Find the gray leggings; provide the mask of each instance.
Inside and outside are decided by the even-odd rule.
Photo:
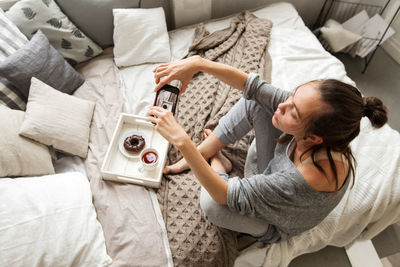
[[[243,233],[249,234],[255,237],[259,237],[264,235],[268,229],[269,225],[265,221],[239,214],[238,212],[232,211],[229,209],[227,205],[221,205],[216,203],[205,189],[202,186],[201,190],[200,201],[200,205],[204,215],[206,219],[207,219],[215,225],[224,228]],[[226,180],[228,179],[228,175],[224,173],[217,172],[220,176]]]
[[[254,128],[257,141],[256,144],[258,170],[263,172],[272,158],[276,144],[275,139],[282,133],[272,125],[271,119],[273,114],[262,108],[259,104],[254,101],[242,98],[238,102],[220,121],[219,125],[220,129],[216,129],[217,137],[219,132],[223,132],[225,136],[229,135],[229,142],[233,142],[241,136],[245,135],[247,130]],[[228,206],[217,204],[202,186],[200,198],[200,205],[206,218],[214,224],[218,226],[257,237],[263,236],[270,228],[269,224],[262,220],[244,215],[242,215],[237,212],[230,210]],[[228,180],[228,175],[224,173],[218,173],[223,179]]]

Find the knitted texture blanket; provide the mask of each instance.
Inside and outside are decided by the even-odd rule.
[[[183,173],[165,176],[157,193],[158,198],[165,222],[171,250],[175,266],[232,266],[237,253],[236,233],[219,228],[203,218],[199,203],[199,199],[201,186],[191,171],[187,171]],[[272,23],[268,20],[260,19],[248,12],[243,12],[233,18],[229,28],[209,34],[205,29],[204,24],[199,24],[196,30],[193,43],[189,50],[188,56],[197,55],[210,60],[233,66],[246,72],[257,72],[266,80],[270,79],[271,62],[267,51]],[[204,140],[203,129],[214,129],[222,116],[226,114],[241,97],[241,92],[221,82],[211,75],[204,73],[199,73],[194,76],[187,89],[180,97],[175,117],[197,146]],[[225,148],[222,152],[231,160],[233,167],[230,176],[243,176],[243,170],[248,148],[255,135],[251,132],[238,142]],[[174,163],[182,157],[180,153],[175,147],[171,147],[168,153],[169,163]]]

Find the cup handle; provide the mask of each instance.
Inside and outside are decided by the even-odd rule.
[[[143,172],[144,168],[144,166],[142,164],[139,168],[139,172]]]

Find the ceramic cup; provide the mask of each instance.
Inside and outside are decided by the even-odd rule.
[[[140,154],[140,158],[141,166],[139,167],[139,171],[142,172],[146,170],[150,170],[154,169],[157,165],[159,161],[159,154],[157,150],[153,148],[146,148],[142,150]]]

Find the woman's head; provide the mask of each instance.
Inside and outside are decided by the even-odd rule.
[[[320,92],[317,86],[317,82],[310,82],[300,86],[287,98],[287,100],[279,105],[272,119],[273,125],[280,130],[297,138],[299,137],[303,138],[310,122],[311,118],[317,114],[321,114],[322,111],[326,110],[330,107],[322,100]]]
[[[292,135],[297,138],[310,138],[314,143],[329,147],[334,150],[339,151],[343,151],[354,138],[359,134],[360,128],[360,121],[363,116],[367,116],[374,127],[382,127],[387,121],[386,109],[378,98],[372,97],[362,97],[358,89],[352,86],[334,79],[312,81],[300,86],[291,94],[287,100],[279,105],[273,117],[272,122],[275,127],[288,134]]]
[[[375,97],[362,97],[357,88],[334,79],[323,80],[313,81],[298,87],[294,93],[283,103],[279,105],[277,110],[274,115],[272,122],[275,127],[286,133],[294,136],[298,140],[301,138],[310,144],[307,151],[311,150],[311,156],[314,164],[321,172],[325,172],[319,164],[315,161],[314,157],[315,153],[321,149],[325,149],[327,153],[331,168],[337,181],[337,170],[330,152],[334,151],[343,153],[349,164],[350,168],[354,175],[353,156],[349,144],[360,133],[360,121],[363,116],[367,116],[374,127],[378,128],[384,125],[387,121],[387,116],[386,109],[381,100]],[[278,142],[284,142],[285,138],[278,140]]]
[[[326,104],[326,109],[311,116],[307,124],[305,131],[306,136],[312,134],[322,138],[322,145],[336,151],[345,151],[350,143],[360,132],[360,121],[363,116],[367,116],[370,120],[373,126],[378,128],[384,125],[387,121],[387,115],[386,110],[381,100],[375,97],[362,97],[357,88],[337,80],[331,79],[316,81],[310,83],[315,83],[320,95],[322,102]]]

